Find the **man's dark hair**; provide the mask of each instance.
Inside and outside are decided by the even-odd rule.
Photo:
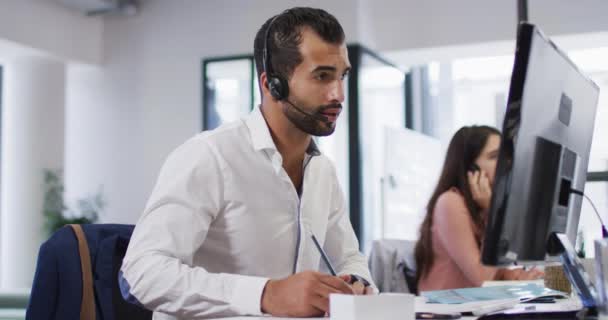
[[[289,79],[296,66],[302,62],[302,57],[299,51],[298,47],[302,39],[301,34],[302,28],[309,27],[325,41],[332,44],[343,44],[345,37],[343,29],[335,17],[327,12],[321,9],[302,7],[296,7],[285,11],[277,16],[274,16],[267,20],[257,32],[254,42],[254,55],[258,76],[258,80],[264,71],[263,60],[263,53],[266,40],[266,32],[272,20],[273,21],[268,39],[268,47],[270,59],[268,69],[271,70],[273,75],[282,77],[286,80]]]

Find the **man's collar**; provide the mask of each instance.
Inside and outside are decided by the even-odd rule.
[[[317,146],[317,145],[315,141],[312,137],[309,145],[306,151],[307,154],[311,156],[317,156],[321,155],[321,153]]]
[[[253,148],[257,151],[270,149],[277,150],[276,146],[273,141],[271,136],[270,131],[259,106],[254,108],[254,109],[245,120],[251,136]]]
[[[260,105],[249,114],[245,121],[250,133],[254,150],[258,151],[261,150],[273,150],[278,151],[270,133],[268,125],[261,111]],[[311,141],[306,151],[306,153],[312,156],[317,156],[321,154],[313,138]]]

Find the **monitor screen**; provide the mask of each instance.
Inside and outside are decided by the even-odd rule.
[[[514,63],[506,112],[503,125],[502,138],[491,204],[482,251],[482,263],[489,265],[506,265],[516,261],[522,263],[544,261],[548,252],[547,241],[551,232],[565,233],[573,244],[576,236],[582,200],[580,196],[571,193],[571,189],[584,191],[587,169],[599,93],[599,88],[576,67],[569,58],[534,25],[524,23],[519,26]]]

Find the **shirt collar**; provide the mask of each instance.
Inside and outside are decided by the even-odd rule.
[[[311,156],[317,156],[321,155],[321,153],[313,137],[306,151],[307,154]]]
[[[270,133],[270,131],[262,113],[260,107],[256,107],[245,120],[247,126],[250,132],[253,147],[255,151],[266,150],[271,150],[278,151]],[[313,138],[310,143],[306,151],[307,154],[311,156],[317,156],[321,154],[319,149]]]
[[[277,150],[276,146],[273,141],[267,124],[260,109],[260,107],[256,107],[249,115],[246,119],[246,124],[249,130],[252,141],[253,148],[257,151],[270,149],[273,150]]]

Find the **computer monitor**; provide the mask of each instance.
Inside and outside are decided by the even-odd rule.
[[[548,255],[560,253],[548,251],[547,244],[549,236],[553,233],[565,233],[573,244],[576,237],[582,200],[580,196],[571,193],[571,189],[583,191],[585,183],[599,92],[598,86],[582,73],[568,57],[534,25],[523,22],[518,29],[515,57],[506,113],[503,125],[502,138],[493,189],[492,202],[487,224],[482,253],[482,262],[487,265],[507,265],[517,261],[521,264],[544,262]]]

